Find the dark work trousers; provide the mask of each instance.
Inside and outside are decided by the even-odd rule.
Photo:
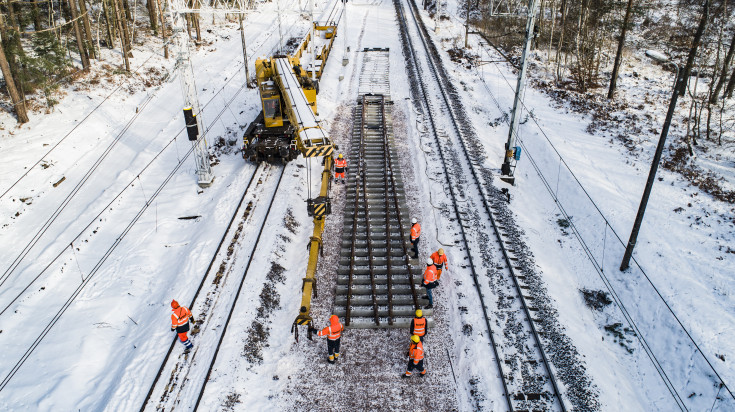
[[[420,241],[420,236],[414,240],[411,240],[412,245],[413,249],[412,250],[414,254],[413,258],[417,258],[419,253],[418,249],[419,239]]]
[[[408,360],[407,370],[407,374],[410,374],[413,369],[415,369],[420,372],[424,372],[424,359],[420,360],[418,364],[414,364],[412,359]]]
[[[327,338],[328,351],[328,355],[332,355],[336,353],[339,354],[340,346],[340,339],[342,338],[339,338],[334,340],[328,339]]]

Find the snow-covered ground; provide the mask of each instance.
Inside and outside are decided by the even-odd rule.
[[[260,108],[256,90],[243,89],[242,50],[236,24],[219,22],[191,56],[210,147],[222,136],[226,143],[217,150],[214,185],[199,189],[183,126],[180,83],[159,48],[136,50],[132,65],[142,69],[129,79],[95,67],[101,81],[71,90],[50,115],[31,114],[31,123],[16,129],[7,113],[2,115],[0,182],[0,269],[1,410],[133,410],[140,406],[171,341],[168,322],[170,299],[190,302],[254,168],[237,154],[241,133]],[[608,290],[559,209],[563,208],[676,388],[688,404],[728,411],[731,403],[715,402],[717,388],[679,329],[638,268],[622,274],[618,270],[623,248],[612,230],[627,242],[658,134],[643,131],[639,137],[651,150],[631,158],[623,143],[587,133],[588,118],[560,107],[538,90],[527,89],[524,104],[534,115],[520,128],[524,152],[516,170],[511,206],[567,333],[586,362],[604,410],[672,410],[677,406],[616,305],[589,310],[579,289]],[[345,358],[334,373],[323,361],[324,342],[294,341],[289,328],[298,311],[311,223],[305,212],[305,162],[301,158],[288,167],[283,198],[269,220],[274,225],[253,264],[262,270],[248,277],[202,403],[203,410],[336,409],[342,407],[385,409],[392,404],[417,409],[495,409],[494,365],[489,357],[461,357],[463,353],[480,354],[479,334],[464,338],[461,324],[479,320],[479,308],[470,306],[468,316],[452,306],[457,289],[438,292],[442,316],[426,347],[431,375],[425,386],[401,383],[403,338],[398,331],[349,332],[344,337]],[[688,185],[673,173],[660,169],[634,256],[727,384],[735,382],[731,361],[735,356],[735,269],[733,208]],[[428,243],[439,241],[438,229],[450,223],[422,202],[433,182],[426,172],[415,120],[406,98],[410,97],[392,1],[350,1],[317,97],[320,116],[338,138],[356,95],[356,79],[362,47],[390,47],[393,108],[408,140],[403,149],[414,180],[415,213],[422,213]],[[469,70],[446,59],[448,70],[467,95],[465,103],[488,154],[487,166],[496,168],[500,163],[508,125],[497,119],[512,106],[514,75],[507,64],[491,64]],[[277,47],[277,3],[262,3],[245,21],[250,63]],[[305,35],[309,22],[298,13],[299,3],[282,1],[281,24],[286,38]],[[441,49],[451,48],[464,31],[459,19],[428,22]],[[332,309],[331,285],[322,283],[312,311],[319,327]],[[667,74],[654,65],[636,69],[666,86]],[[499,58],[471,36],[472,50],[491,61]],[[445,367],[450,353],[455,360],[456,388]],[[637,91],[634,77],[623,77],[620,90]],[[349,65],[341,66],[345,46],[350,45]],[[327,233],[339,225],[337,212],[330,219]],[[330,271],[328,255],[320,267],[322,277]],[[531,156],[547,182],[546,186],[528,160]],[[458,268],[449,273],[461,281],[467,274]],[[143,79],[165,79],[146,88]],[[258,340],[252,338],[259,329],[268,331]],[[374,342],[389,342],[389,346],[373,349]],[[479,373],[487,386],[475,387]],[[577,186],[570,171],[578,178],[586,193]],[[284,230],[289,218],[299,224]],[[549,144],[555,145],[567,169]]]

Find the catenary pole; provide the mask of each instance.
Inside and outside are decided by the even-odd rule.
[[[683,74],[678,65],[672,62],[676,67],[676,77],[675,84],[667,113],[660,137],[653,160],[641,201],[631,233],[620,267],[621,272],[629,268],[630,261],[637,239],[654,181],[657,170],[662,154],[668,132],[675,109],[680,89],[685,85]]]

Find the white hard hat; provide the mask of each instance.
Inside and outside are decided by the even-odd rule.
[[[411,221],[412,224],[415,224],[419,221],[415,218],[412,218]]]
[[[432,265],[434,264],[433,259],[431,259],[430,257],[426,259],[426,264],[428,265]]]

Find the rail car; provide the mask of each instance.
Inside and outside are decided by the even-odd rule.
[[[296,158],[301,154],[307,157],[329,156],[332,151],[331,139],[321,130],[317,117],[316,96],[318,92],[318,83],[330,52],[336,32],[336,25],[327,25],[315,23],[312,32],[307,34],[294,55],[277,55],[267,58],[256,59],[256,76],[262,108],[255,120],[249,125],[243,136],[242,156],[247,160],[255,162],[287,162]]]

